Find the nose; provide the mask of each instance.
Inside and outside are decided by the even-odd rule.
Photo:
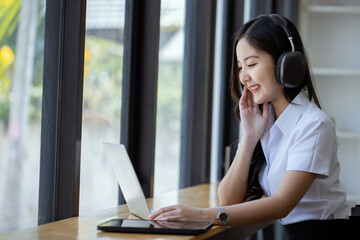
[[[248,83],[251,79],[247,72],[244,70],[242,70],[239,74],[240,81],[243,85],[247,85],[247,81]]]

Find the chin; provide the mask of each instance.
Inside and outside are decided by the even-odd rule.
[[[254,99],[254,102],[258,105],[266,103],[265,102],[264,100],[258,99],[260,100]]]
[[[253,99],[254,101],[254,103],[259,104],[257,105],[263,104],[267,102],[270,102],[269,97],[265,94],[259,94],[256,96],[255,94]]]

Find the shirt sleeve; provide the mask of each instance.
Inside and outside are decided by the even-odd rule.
[[[302,171],[319,174],[325,176],[329,176],[330,170],[331,161],[336,154],[337,148],[337,144],[335,130],[333,126],[329,122],[325,121],[320,121],[316,122],[312,121],[312,122],[306,125],[298,135],[295,140],[293,145],[289,149],[288,153],[288,157],[287,170],[295,170]]]

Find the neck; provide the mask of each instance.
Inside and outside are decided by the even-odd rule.
[[[271,101],[275,114],[277,120],[282,113],[287,107],[290,104],[285,97],[286,96],[283,96],[275,100]]]

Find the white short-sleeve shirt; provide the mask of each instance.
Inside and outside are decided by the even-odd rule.
[[[275,194],[276,190],[286,171],[291,170],[295,170],[309,172],[319,174],[308,191],[297,205],[286,217],[279,220],[282,224],[289,224],[307,220],[347,218],[349,211],[349,206],[346,200],[346,194],[343,187],[339,181],[340,167],[337,155],[337,139],[334,125],[327,115],[313,103],[309,101],[305,93],[301,91],[292,102],[284,111],[275,122],[273,109],[271,105],[267,129],[261,138],[261,142],[266,161],[262,169],[259,174],[259,181],[266,195],[270,196]]]

